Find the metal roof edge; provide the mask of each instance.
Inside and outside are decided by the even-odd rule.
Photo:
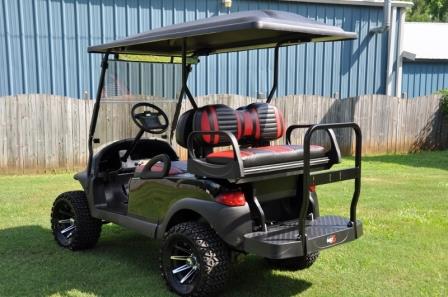
[[[413,60],[406,57],[402,57],[405,59],[405,62],[414,63],[436,63],[434,64],[441,63],[448,63],[448,58],[419,58],[417,57]]]
[[[372,0],[336,0],[338,1],[330,0],[280,0],[278,1],[285,2],[297,2],[312,3],[321,4],[344,5],[350,5],[371,6],[376,6],[381,7],[384,5],[384,1]],[[409,8],[413,6],[413,3],[410,1],[392,1],[392,6],[396,7],[405,8]]]

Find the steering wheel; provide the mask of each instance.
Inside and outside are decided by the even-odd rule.
[[[142,130],[149,133],[156,134],[160,134],[164,132],[168,129],[169,121],[167,116],[165,112],[157,106],[153,104],[145,102],[141,102],[136,104],[132,107],[131,114],[132,119],[137,126]],[[147,110],[137,113],[137,109],[142,108],[142,107],[146,108],[150,108],[154,111]],[[161,123],[160,118],[163,118]]]

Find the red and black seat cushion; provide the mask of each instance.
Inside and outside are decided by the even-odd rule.
[[[244,107],[240,107],[238,110],[243,122],[243,130],[239,139],[246,143],[255,144],[261,142],[268,142],[279,138],[283,136],[285,130],[283,117],[280,111],[275,106],[265,103],[253,103]]]
[[[192,126],[194,131],[224,131],[231,132],[239,142],[246,144],[254,144],[262,142],[268,142],[279,138],[283,136],[285,130],[282,115],[275,106],[264,103],[254,103],[244,107],[235,110],[225,105],[208,105],[200,108],[195,112]],[[202,140],[207,144],[214,146],[222,146],[229,145],[230,141],[224,136],[215,134],[213,135],[203,135]]]
[[[303,160],[303,145],[273,145],[275,146],[270,146],[246,148],[240,148],[240,154],[244,167],[249,167],[274,164],[277,163],[283,163]],[[207,162],[215,164],[226,164],[234,160],[234,150],[227,150],[225,151],[219,151],[208,154],[206,158]],[[311,158],[315,158],[324,157],[326,153],[326,148],[312,144],[310,151]]]
[[[200,108],[195,112],[193,120],[193,131],[226,131],[232,133],[238,140],[241,136],[242,127],[241,119],[238,112],[226,105],[218,104],[216,105],[208,105]],[[230,144],[230,140],[225,136],[217,134],[205,134],[201,137],[203,142],[211,146],[225,146]]]
[[[275,106],[265,103],[253,103],[247,106],[239,108],[235,110],[225,105],[220,104],[204,106],[196,110],[190,110],[183,114],[179,121],[176,136],[177,142],[181,145],[185,147],[187,138],[191,131],[227,131],[234,134],[240,145],[249,146],[253,146],[248,148],[240,148],[242,159],[245,167],[257,166],[303,160],[303,147],[299,145],[281,145],[267,146],[262,144],[279,138],[284,135],[285,127],[282,114]],[[234,160],[234,150],[228,150],[209,153],[206,157],[206,162],[217,164],[225,164]],[[204,144],[212,147],[229,145],[230,141],[227,137],[220,135],[205,134],[201,136],[201,140]],[[311,146],[311,158],[323,157],[326,152],[325,148],[318,146]]]

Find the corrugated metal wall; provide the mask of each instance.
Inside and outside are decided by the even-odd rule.
[[[86,54],[86,47],[162,26],[227,13],[220,0],[174,0],[168,1],[150,0],[0,0],[0,96],[22,93],[47,93],[76,97],[93,96],[99,73],[99,56]],[[247,1],[234,0],[231,12],[258,9],[276,9],[294,12],[333,25],[342,26],[345,30],[356,31],[359,35],[359,40],[333,43],[303,45],[281,50],[280,84],[277,95],[296,94],[317,94],[327,96],[338,95],[343,98],[351,96],[385,92],[385,82],[387,58],[387,33],[369,34],[370,29],[381,25],[383,15],[381,7],[331,5],[278,1]],[[271,85],[273,61],[271,50],[261,50],[248,53],[235,53],[204,58],[191,75],[189,83],[194,94],[199,95],[210,93],[236,93],[255,97],[258,92],[267,93]],[[162,81],[159,77],[154,77],[151,83],[165,89],[170,89],[171,80]]]
[[[442,62],[420,61],[422,62],[414,61],[412,62],[407,62],[403,63],[402,93],[408,97],[411,98],[419,96],[423,96],[435,93],[440,90],[448,87],[448,61]]]

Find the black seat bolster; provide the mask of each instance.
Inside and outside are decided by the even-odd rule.
[[[171,161],[171,165],[167,174],[169,176],[175,175],[182,174],[187,172],[187,162],[185,161]],[[135,169],[134,176],[137,177],[141,176],[145,169],[145,167],[149,160],[144,160],[146,161],[141,161]],[[159,162],[153,165],[149,170],[153,172],[159,172],[161,171],[163,167],[163,163]]]
[[[182,114],[179,119],[178,122],[176,130],[176,143],[185,148],[187,147],[187,139],[189,134],[193,131],[193,127],[192,125],[194,117],[196,111],[193,109],[191,109]]]

